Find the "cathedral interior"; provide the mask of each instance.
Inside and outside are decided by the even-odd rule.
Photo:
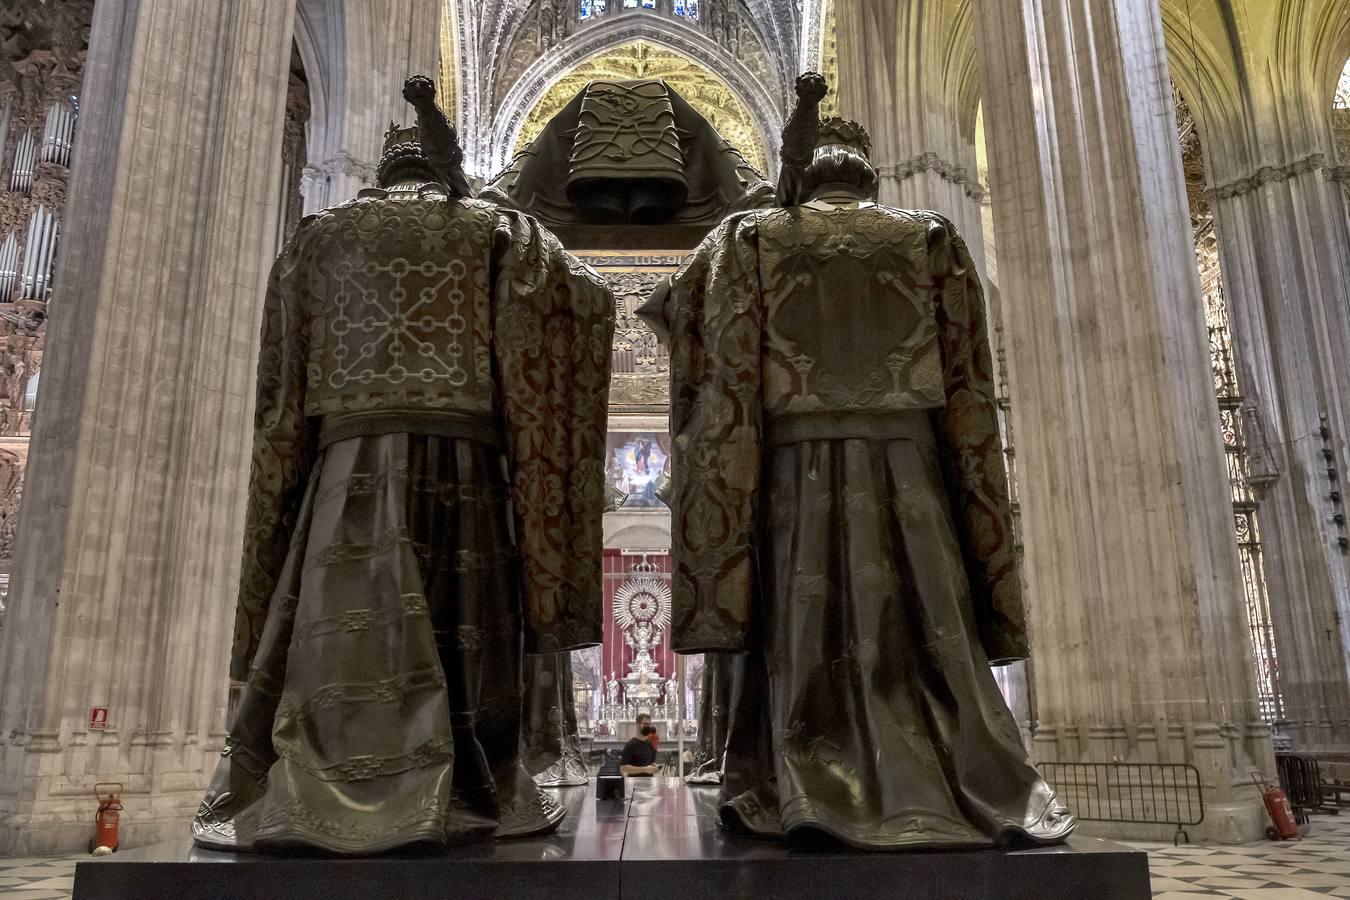
[[[996,429],[1026,626],[1027,658],[992,670],[1023,750],[1090,835],[1150,848],[1155,896],[1350,897],[1350,833],[1327,814],[1350,808],[1350,116],[1350,0],[234,0],[0,0],[0,895],[69,897],[69,872],[7,874],[4,860],[70,859],[92,847],[100,785],[118,784],[122,852],[186,836],[236,726],[253,709],[236,617],[244,536],[254,534],[255,411],[268,332],[269,272],[311,222],[388,186],[381,157],[427,108],[405,100],[409,76],[426,75],[457,142],[470,196],[529,216],[613,296],[602,462],[606,495],[591,594],[595,639],[550,644],[583,649],[525,657],[521,757],[544,789],[593,783],[649,716],[663,777],[721,783],[736,671],[708,642],[680,641],[680,546],[693,545],[667,491],[692,451],[680,431],[685,355],[643,306],[686,276],[691,256],[728,215],[770,206],[788,161],[801,73],[819,72],[830,87],[818,110],[865,127],[879,206],[930,211],[963,239],[988,335]],[[607,125],[595,85],[652,85],[671,118],[679,193],[578,201],[581,138]],[[1299,869],[1271,855],[1267,786],[1283,787],[1311,853]],[[1184,827],[1186,843],[1215,852],[1216,887],[1169,854]],[[866,354],[868,335],[826,314],[822,324]],[[537,485],[528,503],[568,505]]]

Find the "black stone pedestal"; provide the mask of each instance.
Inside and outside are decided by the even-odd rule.
[[[698,898],[904,898],[908,900],[1147,900],[1150,896],[1147,854],[1095,838],[1074,838],[1067,847],[1027,851],[869,853],[790,851],[779,843],[728,836],[716,825],[717,788],[687,787],[676,779],[630,779],[626,801],[595,801],[592,788],[569,788],[556,793],[569,809],[560,831],[547,837],[456,848],[434,856],[389,856],[373,859],[276,858],[200,851],[185,840],[81,862],[76,869],[74,900],[141,898],[279,900],[292,897],[355,900],[443,898],[555,898],[559,900],[694,900]]]

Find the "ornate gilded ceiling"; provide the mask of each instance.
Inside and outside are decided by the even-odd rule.
[[[442,58],[452,60],[459,77],[458,90],[444,92],[456,96],[470,166],[482,175],[503,164],[516,138],[545,93],[561,79],[578,87],[585,81],[573,77],[572,69],[639,42],[671,53],[668,59],[651,63],[686,79],[690,102],[702,111],[706,106],[714,123],[760,165],[776,154],[777,136],[792,100],[792,85],[800,63],[801,0],[701,0],[697,19],[674,15],[669,2],[657,1],[654,9],[625,7],[621,0],[609,0],[605,11],[580,18],[580,0],[445,0],[448,8]]]
[[[588,83],[595,80],[629,80],[647,78],[662,78],[762,172],[766,170],[767,156],[764,142],[746,106],[727,84],[698,62],[680,53],[640,39],[612,49],[582,62],[553,84],[526,116],[518,133],[514,150],[518,150],[537,136],[551,118],[555,115]]]

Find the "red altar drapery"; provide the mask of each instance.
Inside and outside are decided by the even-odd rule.
[[[603,639],[603,678],[607,682],[612,672],[621,682],[628,672],[635,653],[624,641],[622,630],[614,616],[614,598],[621,585],[632,575],[632,566],[645,561],[655,567],[654,575],[663,579],[668,587],[671,570],[671,559],[669,553],[631,553],[616,549],[607,549],[604,553],[604,572],[603,585],[605,605],[605,623]],[[676,670],[675,655],[671,649],[667,629],[653,653],[659,677],[662,681],[668,680]]]

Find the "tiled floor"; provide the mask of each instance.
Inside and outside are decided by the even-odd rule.
[[[1316,900],[1327,897],[1350,898],[1350,811],[1339,816],[1317,816],[1312,819],[1312,830],[1305,840],[1289,842],[1268,842],[1232,847],[1203,847],[1134,843],[1149,852],[1154,900],[1194,900],[1217,897],[1244,900]]]
[[[1309,838],[1295,842],[1254,844],[1235,847],[1174,846],[1163,844],[1134,844],[1149,851],[1154,900],[1198,900],[1202,898],[1237,898],[1241,900],[1316,900],[1327,897],[1350,898],[1350,813],[1337,817],[1315,817]],[[0,859],[0,896],[8,900],[65,900],[70,897],[75,863],[84,856],[50,859]]]
[[[75,863],[87,856],[81,854],[62,858],[20,858],[14,859],[0,858],[0,896],[8,900],[67,900],[72,893]]]

